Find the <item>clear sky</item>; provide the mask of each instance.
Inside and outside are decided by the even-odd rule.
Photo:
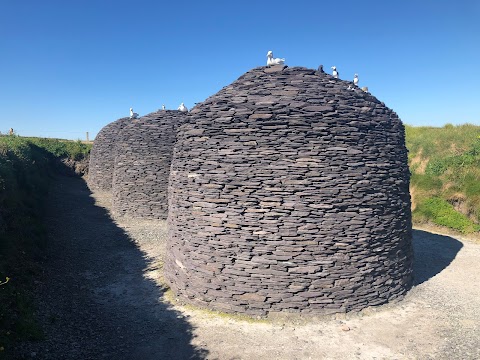
[[[196,102],[201,102],[252,68],[266,64],[266,52],[271,49],[276,57],[285,57],[287,65],[317,68],[320,63],[327,69],[336,64],[342,79],[352,80],[355,72],[359,74],[360,86],[368,86],[371,93],[396,111],[405,123],[413,125],[442,126],[447,123],[460,124],[467,122],[480,125],[480,0],[327,1],[221,1],[27,0],[0,0],[0,131],[5,132],[12,126],[20,135],[83,139],[88,130],[92,139],[105,124],[128,115],[130,106],[141,115],[157,110],[164,103],[168,109],[176,109],[182,101],[190,109]]]

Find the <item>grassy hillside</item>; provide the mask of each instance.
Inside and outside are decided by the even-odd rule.
[[[29,286],[39,271],[38,263],[43,255],[43,249],[47,240],[42,218],[43,206],[54,169],[58,167],[58,158],[68,158],[80,160],[87,155],[90,147],[79,142],[64,141],[51,139],[25,138],[14,136],[0,136],[0,358],[7,356],[10,344],[18,339],[41,337],[41,333],[35,325],[29,292]]]
[[[412,175],[411,180],[411,187],[413,218],[414,224],[421,224],[429,222],[450,228],[465,234],[480,231],[480,126],[466,124],[459,126],[447,125],[441,128],[406,126],[406,140],[409,151],[409,164]]]

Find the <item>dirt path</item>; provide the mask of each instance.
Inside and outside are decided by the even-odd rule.
[[[92,195],[81,179],[60,178],[52,190],[48,215],[51,242],[45,276],[38,280],[39,318],[45,329],[47,341],[27,344],[18,349],[17,357],[44,359],[326,359],[480,359],[480,245],[460,241],[450,237],[417,230],[414,234],[416,285],[403,301],[355,314],[324,318],[277,318],[259,322],[247,321],[171,304],[164,299],[165,290],[162,284],[162,268],[166,231],[165,221],[112,221],[108,213],[109,199],[106,194],[98,193]]]

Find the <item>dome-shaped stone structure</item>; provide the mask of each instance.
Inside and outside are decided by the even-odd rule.
[[[166,278],[175,292],[191,302],[229,312],[264,314],[273,311],[330,313],[358,310],[370,305],[382,304],[405,293],[412,285],[412,260],[409,176],[403,126],[397,115],[372,96],[359,90],[347,90],[349,83],[306,68],[261,67],[251,70],[192,110],[189,121],[179,128],[172,162],[169,190],[169,232],[165,269]]]
[[[108,124],[102,128],[95,138],[92,149],[90,153],[88,179],[88,183],[91,189],[97,190],[110,191],[112,188],[112,184],[114,164],[114,151],[116,138],[121,129],[131,120],[128,118],[122,118]]]
[[[113,179],[113,211],[116,216],[125,216],[137,218],[166,218],[168,206],[167,192],[171,159],[178,125],[186,120],[187,114],[178,111],[160,110],[134,120],[124,127],[119,134],[115,146],[115,163]]]

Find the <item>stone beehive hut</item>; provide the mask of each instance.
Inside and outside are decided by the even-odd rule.
[[[177,127],[188,116],[178,111],[165,111],[161,110],[132,121],[122,129],[117,139],[115,147],[115,162],[113,180],[113,210],[116,216],[127,216],[137,218],[166,218],[168,206],[167,195],[169,171]]]
[[[114,164],[114,152],[115,144],[118,134],[125,125],[132,120],[128,118],[122,118],[107,125],[100,130],[95,139],[90,155],[89,166],[88,183],[91,189],[108,191],[112,189],[112,184]]]
[[[412,284],[411,222],[408,169],[403,126],[397,115],[374,97],[359,90],[346,90],[349,83],[309,69],[276,67],[251,70],[194,109],[188,122],[179,128],[172,162],[169,193],[169,234],[165,267],[166,277],[175,292],[191,302],[230,312],[242,312],[261,315],[273,311],[330,313],[358,310],[370,305],[377,305],[404,294]]]

